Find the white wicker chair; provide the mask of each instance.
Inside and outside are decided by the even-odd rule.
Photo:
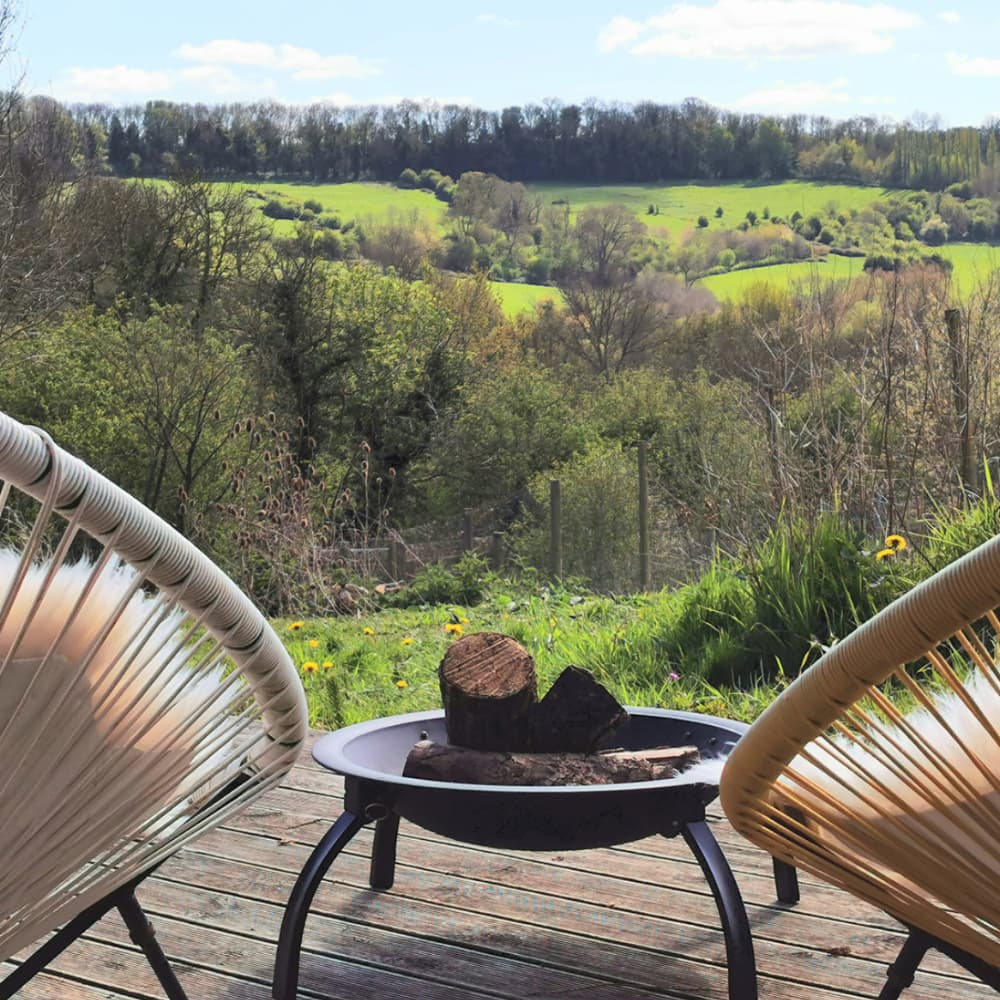
[[[245,595],[197,549],[137,501],[51,442],[43,432],[23,426],[0,412],[0,853],[0,962],[60,928],[0,984],[0,1000],[6,1000],[102,915],[117,906],[171,1000],[185,998],[133,894],[136,885],[182,846],[279,781],[298,757],[308,725],[302,684],[278,637]]]

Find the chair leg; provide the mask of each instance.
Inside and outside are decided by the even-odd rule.
[[[918,931],[911,931],[896,960],[887,969],[887,981],[877,1000],[897,1000],[905,989],[912,985],[916,971],[932,943],[930,938]]]
[[[120,894],[115,902],[133,942],[140,947],[164,990],[168,1000],[188,1000],[186,993],[177,978],[156,938],[154,929],[131,889]]]
[[[755,960],[749,923],[744,904],[730,866],[707,824],[703,820],[686,824],[682,830],[684,838],[699,864],[714,896],[721,920],[727,952],[729,1000],[757,1000],[758,996]]]
[[[800,893],[797,872],[795,867],[774,857],[773,862],[774,878],[778,902],[793,904],[800,902]]]

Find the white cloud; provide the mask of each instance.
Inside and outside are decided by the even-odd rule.
[[[604,26],[598,42],[605,51],[639,40],[630,50],[635,55],[663,55],[694,58],[798,58],[830,53],[881,54],[894,47],[896,32],[920,25],[921,19],[915,14],[882,3],[866,4],[837,0],[718,0],[707,7],[685,2],[677,3],[666,12],[639,23],[619,16]]]
[[[939,12],[938,17],[945,22],[954,24],[961,22],[961,16],[958,11],[950,10],[949,10]]]
[[[249,42],[236,39],[217,39],[199,46],[185,43],[176,50],[175,55],[186,61],[219,66],[236,65],[289,72],[295,80],[321,80],[341,78],[362,78],[378,75],[382,70],[354,55],[323,55],[315,50],[287,44],[274,45],[261,42]]]
[[[952,73],[959,76],[976,77],[1000,77],[1000,58],[975,57],[949,52],[946,57],[948,65]]]
[[[164,96],[169,90],[171,85],[170,74],[166,72],[145,70],[124,65],[91,68],[70,67],[65,70],[62,78],[52,86],[53,95],[62,101],[77,102],[107,101]]]
[[[197,87],[200,93],[214,95],[235,95],[245,91],[247,82],[231,70],[223,66],[205,65],[185,68],[177,75],[179,80]]]
[[[519,25],[520,21],[492,13],[483,13],[476,16],[476,21],[479,23],[493,25],[503,27],[515,27]]]
[[[627,44],[638,38],[643,30],[643,25],[639,22],[630,19],[626,17],[619,16],[614,18],[602,28],[598,40],[598,46],[603,51],[609,51]]]
[[[808,81],[789,84],[779,80],[770,87],[757,90],[747,94],[736,101],[735,106],[757,111],[784,112],[807,111],[818,106],[836,104],[844,104],[850,101],[850,96],[847,92],[848,81],[843,77],[828,83]]]
[[[338,107],[394,106],[407,102],[412,102],[420,104],[443,106],[452,105],[470,107],[475,105],[475,101],[470,96],[448,97],[429,97],[409,95],[390,95],[367,98],[361,98],[342,91],[331,94],[311,98],[306,104],[327,104]]]

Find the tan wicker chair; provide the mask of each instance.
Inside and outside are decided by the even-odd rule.
[[[172,1000],[185,997],[134,897],[135,886],[171,854],[280,780],[296,759],[306,734],[307,712],[301,683],[276,634],[241,591],[200,552],[142,505],[36,431],[0,415],[0,787],[0,962],[60,928],[0,984],[0,998],[6,1000],[106,911],[118,907]]]
[[[1000,535],[922,583],[837,644],[783,693],[742,738],[724,767],[720,799],[730,821],[744,835],[783,862],[808,871],[883,909],[907,926],[911,933],[880,997],[894,999],[908,986],[927,949],[935,946],[1000,991],[1000,617]],[[894,706],[902,701],[913,705],[903,713]]]

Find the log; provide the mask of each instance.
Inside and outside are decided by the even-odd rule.
[[[534,661],[528,652],[512,638],[498,633],[473,633],[456,641],[449,648],[439,667],[439,679],[449,741],[453,745],[482,750],[530,750],[532,711],[537,703],[537,687]]]
[[[474,750],[422,739],[409,752],[403,772],[403,776],[455,783],[549,786],[606,784],[666,779],[700,758],[696,747],[665,747],[634,751],[619,749],[588,754],[566,753],[540,754]]]
[[[530,751],[542,753],[571,752],[588,753],[596,749],[599,743],[627,720],[627,713],[614,697],[585,670],[571,665],[564,670],[532,712],[531,723],[532,732]]]

